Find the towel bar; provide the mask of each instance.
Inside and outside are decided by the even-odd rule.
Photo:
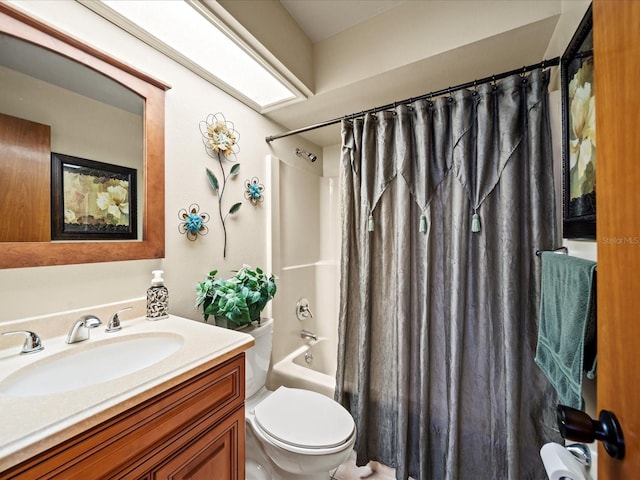
[[[550,251],[554,253],[558,253],[566,255],[568,255],[568,248],[564,246],[563,246],[556,249]],[[545,251],[541,250],[536,250],[536,256],[540,257],[543,252]]]
[[[549,252],[557,253],[559,254],[568,255],[568,248],[564,246],[558,248],[553,250],[549,250]],[[544,251],[545,250],[536,250],[535,255],[536,253],[536,256],[540,257]],[[597,271],[597,265],[595,270]]]

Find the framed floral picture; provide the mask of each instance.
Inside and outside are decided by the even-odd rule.
[[[133,239],[137,238],[136,194],[136,169],[104,163],[57,153],[51,153],[52,201],[52,240],[100,240]]]
[[[561,60],[562,113],[563,117],[563,237],[568,238],[596,239],[596,162],[594,74],[594,65],[591,5],[587,11]]]

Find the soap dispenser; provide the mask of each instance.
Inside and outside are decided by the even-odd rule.
[[[147,308],[146,319],[153,321],[168,318],[168,289],[164,285],[163,274],[163,270],[155,270],[151,272],[153,276],[150,288],[147,291]]]

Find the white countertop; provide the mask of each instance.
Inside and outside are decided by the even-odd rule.
[[[53,394],[22,397],[10,396],[0,392],[0,472],[5,470],[74,436],[184,381],[229,359],[251,347],[254,342],[250,335],[171,315],[167,320],[147,321],[144,316],[122,321],[122,331],[106,334],[104,325],[91,331],[90,340],[70,345],[65,343],[66,334],[42,339],[45,349],[35,354],[19,355],[20,349],[14,346],[0,350],[0,382],[18,370],[48,357],[91,347],[92,342],[111,341],[117,336],[163,332],[180,335],[185,341],[179,350],[151,366],[112,380],[70,391]],[[4,326],[0,323],[0,331],[8,331]]]

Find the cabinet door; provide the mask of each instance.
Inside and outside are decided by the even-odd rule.
[[[240,408],[180,450],[153,472],[152,478],[158,480],[244,480],[245,476],[244,461],[245,463],[244,446],[245,424],[244,408]]]

